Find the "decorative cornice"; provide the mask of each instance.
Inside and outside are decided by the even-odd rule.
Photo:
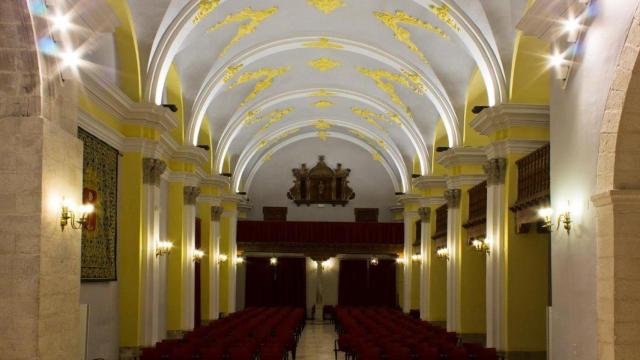
[[[460,205],[461,190],[459,189],[450,189],[445,191],[444,196],[446,200],[449,209],[458,209]]]
[[[468,185],[476,185],[486,180],[486,175],[482,174],[483,175],[462,175],[452,176],[447,178],[447,189],[459,189],[463,186]]]
[[[432,205],[439,206],[445,203],[446,201],[444,197],[442,196],[430,196],[423,198],[421,201],[421,206],[430,206]]]
[[[187,205],[196,205],[197,199],[200,194],[200,190],[198,187],[190,186],[185,186],[183,192],[184,190],[184,204]]]
[[[201,181],[201,185],[205,186],[222,187],[228,188],[230,185],[230,179],[227,177],[220,175],[207,175],[203,177]]]
[[[171,130],[178,126],[178,121],[171,111],[159,105],[148,103],[138,103],[133,101],[119,89],[91,70],[85,70],[82,74],[82,78],[85,92],[90,100],[99,105],[108,112],[114,116],[120,121],[126,124],[135,125],[156,129],[166,132]]]
[[[166,163],[161,160],[153,158],[143,158],[143,183],[156,186],[160,185],[161,176],[165,171],[167,167]]]
[[[549,128],[550,118],[549,105],[512,104],[502,104],[485,109],[476,116],[470,123],[471,127],[483,135],[489,135],[499,131],[514,127],[528,127]]]
[[[446,176],[421,176],[412,180],[413,186],[420,189],[446,188]]]
[[[191,164],[203,167],[207,164],[208,160],[208,155],[206,150],[199,148],[195,146],[187,145],[181,145],[177,147],[177,148],[172,157],[172,160],[182,161]]]
[[[496,141],[486,146],[484,150],[488,159],[499,158],[505,158],[512,154],[528,154],[549,143],[548,141],[538,140],[522,140],[511,139],[505,140]]]
[[[398,202],[399,203],[404,206],[406,205],[413,204],[420,204],[420,200],[424,197],[422,195],[413,193],[408,193],[410,194],[399,195],[396,197]]]
[[[211,217],[212,221],[220,221],[220,219],[224,210],[221,206],[212,206],[211,209]]]
[[[400,204],[396,204],[389,207],[389,211],[391,212],[392,216],[400,215],[401,216],[404,210],[404,206]],[[402,220],[400,219],[394,219],[391,221],[395,222],[399,222]]]
[[[640,206],[640,190],[607,190],[609,191],[602,192],[591,197],[591,200],[596,208],[612,205],[614,206],[621,205],[630,205],[635,207]]]
[[[452,148],[444,152],[440,153],[436,160],[438,163],[446,168],[462,165],[482,165],[486,160],[486,156],[483,149],[470,147],[459,147],[457,148]]]
[[[190,186],[194,187],[200,185],[200,178],[197,174],[188,172],[173,171],[169,174],[168,181],[171,182],[176,182],[185,184],[186,186]]]
[[[504,184],[506,175],[507,164],[507,160],[504,158],[494,158],[489,160],[483,165],[483,169],[487,175],[487,185],[499,185]]]
[[[420,217],[422,222],[430,222],[431,216],[431,209],[428,207],[422,207],[418,209],[418,213]]]
[[[248,200],[244,199],[238,203],[237,207],[239,211],[246,213],[252,210],[253,206],[251,204]]]

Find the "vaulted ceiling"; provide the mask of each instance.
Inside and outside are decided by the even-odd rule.
[[[183,85],[186,141],[196,145],[203,120],[208,122],[214,148],[216,171],[222,172],[225,163],[230,164],[235,191],[245,191],[260,167],[271,166],[269,160],[277,151],[301,162],[313,163],[319,154],[306,152],[304,146],[295,146],[296,152],[289,151],[293,144],[330,139],[332,148],[344,146],[343,158],[327,160],[349,166],[350,150],[355,145],[372,154],[369,167],[383,167],[390,176],[395,191],[408,191],[416,158],[421,176],[429,173],[434,132],[437,122],[443,120],[451,146],[462,146],[465,96],[473,70],[479,69],[487,89],[489,105],[506,101],[509,69],[515,35],[515,25],[524,9],[527,0],[500,1],[490,0],[399,0],[389,1],[337,0],[129,0],[144,73],[144,96],[148,102],[165,103],[167,75],[172,64],[176,66]]]

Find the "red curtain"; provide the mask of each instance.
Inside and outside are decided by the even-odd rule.
[[[381,306],[396,307],[397,303],[396,298],[396,263],[392,260],[380,260],[378,265],[371,265],[367,259],[346,259],[340,261],[338,299],[339,305],[364,306]]]
[[[397,244],[403,244],[403,223],[358,223],[336,222],[288,222],[238,221],[237,240],[240,244],[244,242],[259,243],[322,243]]]
[[[285,306],[306,307],[306,263],[305,258],[279,258],[276,266],[270,265],[269,258],[259,257],[250,257],[246,259],[246,270],[245,301],[246,307],[265,306]]]

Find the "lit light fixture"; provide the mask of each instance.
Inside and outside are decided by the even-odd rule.
[[[441,247],[437,249],[436,250],[436,256],[442,259],[449,260],[449,252],[447,247],[445,246],[446,247]]]
[[[559,80],[566,80],[568,76],[569,72],[569,63],[562,54],[557,53],[549,57],[549,65],[554,68],[555,68],[556,72],[556,78]]]
[[[226,262],[228,260],[228,256],[225,254],[219,254],[218,258],[218,262],[221,263]]]
[[[197,263],[198,263],[203,259],[205,255],[204,251],[203,251],[199,249],[194,249],[193,254],[193,261]]]
[[[54,29],[61,31],[66,31],[70,28],[72,24],[70,16],[67,14],[58,13],[50,17],[50,20]]]
[[[156,257],[166,255],[170,253],[173,247],[173,243],[169,241],[159,241],[156,245]]]
[[[245,261],[244,257],[240,256],[236,256],[235,261],[236,264],[243,264]]]
[[[73,69],[77,68],[80,64],[81,59],[79,54],[77,51],[67,50],[60,53],[60,57],[62,61],[64,66],[69,68],[73,68]]]
[[[404,264],[405,262],[405,261],[404,257],[399,257],[396,259],[396,263],[399,264]]]
[[[322,262],[321,261],[321,265],[323,269],[328,269],[332,268],[333,264],[333,262],[331,258],[330,258],[326,260]]]
[[[558,230],[561,224],[562,224],[564,228],[568,235],[570,235],[571,226],[572,226],[571,214],[568,205],[566,208],[560,211],[558,216],[555,230]],[[553,228],[552,216],[554,212],[552,208],[543,208],[538,211],[538,215],[542,218],[544,222],[542,226],[547,229],[551,232],[554,231]]]
[[[481,253],[483,253],[489,255],[490,253],[490,247],[486,239],[482,238],[476,238],[478,239],[473,239],[471,242],[471,247],[472,245],[473,249]]]
[[[577,41],[581,24],[580,18],[576,17],[571,17],[563,22],[563,26],[564,30],[567,34],[567,42],[574,43]]]
[[[370,260],[370,264],[374,266],[377,266],[379,263],[379,259],[376,257],[372,257]]]
[[[269,261],[271,266],[276,266],[278,262],[278,261],[277,257],[271,257]]]
[[[415,254],[411,256],[412,261],[416,262],[420,262],[422,259],[421,255],[419,254]]]
[[[61,217],[60,223],[62,231],[64,231],[65,227],[69,225],[74,229],[78,230],[84,228],[87,221],[87,217],[94,212],[94,206],[91,204],[84,204],[76,208],[79,215],[78,219],[76,219],[76,211],[73,210],[74,206],[72,202],[67,199],[62,198],[62,202]]]

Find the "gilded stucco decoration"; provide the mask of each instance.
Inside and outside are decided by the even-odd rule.
[[[384,126],[381,125],[381,123],[390,124],[395,124],[402,128],[403,125],[398,115],[392,112],[384,114],[378,113],[367,109],[356,107],[354,107],[350,110],[357,116],[361,118],[371,125],[375,127],[380,130],[385,131]]]
[[[332,42],[327,38],[320,38],[316,41],[313,41],[304,43],[303,46],[309,48],[331,49],[341,49],[344,47],[343,46],[337,43]]]
[[[281,109],[276,109],[266,114],[261,115],[261,109],[256,109],[249,111],[243,120],[243,124],[247,125],[251,125],[263,122],[266,123],[261,127],[259,131],[264,131],[268,129],[272,126],[281,121],[289,114],[294,111],[294,107],[288,107]]]
[[[293,129],[285,131],[269,139],[262,140],[256,145],[258,149],[264,148],[266,145],[271,144],[275,144],[282,140],[283,140],[296,133],[300,131],[300,128],[295,128],[297,129]]]
[[[364,141],[369,144],[369,145],[374,147],[378,146],[384,149],[385,149],[389,148],[385,141],[381,139],[377,140],[374,139],[370,137],[358,130],[352,129],[348,130],[358,138]]]
[[[316,91],[309,94],[310,97],[331,97],[336,95],[336,93],[335,92],[331,92],[323,89]]]
[[[411,117],[412,115],[410,109],[402,100],[399,96],[393,83],[401,85],[411,90],[418,95],[424,95],[426,92],[426,87],[418,75],[412,72],[406,70],[401,73],[394,73],[386,70],[376,69],[370,69],[359,67],[356,69],[362,74],[374,80],[378,88],[385,92],[396,105],[401,106]]]
[[[403,11],[398,10],[394,13],[388,12],[374,12],[374,15],[385,25],[392,30],[396,39],[404,44],[413,52],[418,55],[425,64],[429,63],[425,55],[416,45],[411,38],[411,33],[407,30],[400,26],[403,25],[408,25],[418,27],[434,33],[444,39],[449,38],[443,30],[436,26],[410,15]]]
[[[341,7],[346,6],[342,0],[308,0],[307,2],[314,7],[325,14],[329,14]]]
[[[320,119],[315,122],[314,127],[319,130],[327,130],[329,129],[334,125],[328,121],[323,119]]]
[[[276,6],[262,10],[255,10],[249,7],[244,9],[239,12],[229,15],[224,19],[208,29],[209,33],[221,28],[228,24],[245,22],[247,22],[239,26],[238,30],[235,35],[222,51],[219,56],[223,56],[229,49],[243,38],[253,33],[260,24],[270,17],[277,13],[278,9]]]
[[[313,103],[313,107],[314,106],[317,108],[326,108],[331,107],[335,105],[334,103],[328,100],[321,100]]]
[[[252,100],[261,92],[272,86],[274,79],[286,73],[290,70],[290,67],[269,68],[265,67],[254,71],[245,72],[238,77],[235,82],[229,85],[229,90],[233,89],[238,86],[250,81],[263,79],[257,82],[253,90],[243,101],[240,106],[243,106]]]
[[[322,57],[308,62],[308,65],[313,68],[319,71],[324,72],[334,69],[342,64],[339,61],[331,59],[327,57]]]
[[[458,32],[462,31],[461,30],[454,19],[450,14],[450,8],[446,3],[441,6],[431,5],[429,7],[430,11],[436,15],[440,20],[448,25],[452,29]]]
[[[329,135],[328,131],[324,130],[322,130],[318,132],[318,138],[322,141],[326,141],[328,139]]]
[[[272,160],[273,152],[270,152],[268,153],[263,157],[262,162],[264,163],[269,161]]]
[[[220,0],[201,0],[199,4],[198,10],[193,20],[193,24],[198,24],[218,7],[220,3]]]
[[[380,162],[382,161],[382,157],[380,153],[376,151],[374,151],[370,154],[372,154],[372,159],[375,161]]]
[[[231,65],[227,68],[224,76],[223,77],[223,81],[224,83],[228,83],[244,66],[243,64],[238,64],[234,65]]]

